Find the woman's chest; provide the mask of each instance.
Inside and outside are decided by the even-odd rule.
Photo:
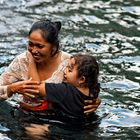
[[[41,69],[38,71],[39,77],[41,81],[45,81],[51,83],[59,83],[63,81],[63,73],[64,75],[63,71],[63,67],[59,66],[58,68],[52,69]]]

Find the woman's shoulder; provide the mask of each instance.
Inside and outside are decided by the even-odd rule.
[[[27,51],[24,52],[18,55],[17,56],[16,58],[20,60],[26,60],[27,61],[28,60],[27,55]]]
[[[66,52],[62,51],[61,52],[61,60],[65,60],[70,58],[71,56],[72,55]]]

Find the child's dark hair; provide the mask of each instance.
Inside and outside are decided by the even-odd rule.
[[[53,56],[58,52],[59,48],[59,40],[58,35],[61,28],[61,22],[51,22],[51,21],[46,19],[42,19],[42,20],[35,22],[32,26],[29,32],[29,37],[30,35],[33,31],[40,30],[43,38],[48,42],[56,46],[55,50],[52,52],[52,56]]]
[[[94,98],[95,99],[97,98],[100,91],[100,84],[98,83],[99,71],[99,66],[95,58],[96,57],[94,57],[90,55],[87,55],[78,54],[74,55],[71,57],[75,59],[75,64],[76,64],[78,68],[77,67],[78,71],[78,77],[81,78],[79,77],[84,76],[85,78],[85,86],[89,88],[89,92],[90,96]]]

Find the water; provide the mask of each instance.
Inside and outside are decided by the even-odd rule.
[[[100,95],[102,102],[96,113],[102,118],[101,123],[98,127],[91,126],[81,132],[68,132],[48,135],[46,139],[75,139],[79,140],[104,139],[140,139],[140,1],[138,0],[64,0],[0,0],[0,67],[0,72],[1,74],[14,57],[26,50],[27,34],[33,22],[41,18],[47,18],[55,20],[60,20],[63,24],[60,38],[61,40],[62,50],[72,53],[81,52],[93,54],[96,56],[100,64],[100,79],[102,88]],[[21,133],[17,131],[15,123],[9,118],[5,118],[0,114],[0,140],[4,140],[13,139],[20,140]]]

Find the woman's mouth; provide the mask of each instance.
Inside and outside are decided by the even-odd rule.
[[[40,59],[40,55],[33,55],[34,59],[39,60]]]

